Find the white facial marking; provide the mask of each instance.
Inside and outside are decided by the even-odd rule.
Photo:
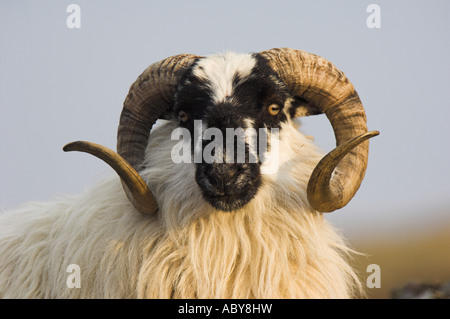
[[[246,124],[245,128],[252,128],[254,127],[254,123],[255,123],[253,119],[251,118],[245,118],[244,120],[245,126]]]
[[[243,78],[249,75],[256,64],[256,60],[251,54],[240,54],[231,52],[227,52],[222,54],[214,55],[209,56],[200,60],[193,70],[193,74],[199,78],[208,81],[213,92],[213,100],[215,103],[219,103],[231,98],[233,91],[233,80],[236,75]]]

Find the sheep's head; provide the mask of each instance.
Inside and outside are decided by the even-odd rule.
[[[280,129],[280,123],[287,121],[288,113],[284,112],[291,101],[289,92],[278,76],[269,66],[267,60],[260,55],[226,53],[198,59],[182,78],[175,93],[174,114],[178,119],[180,126],[189,129],[194,157],[197,146],[196,175],[196,181],[200,188],[204,199],[218,210],[231,211],[241,208],[255,196],[261,183],[262,148],[270,145],[269,133],[274,129]],[[214,159],[206,157],[213,151]],[[201,140],[195,137],[203,136]]]
[[[118,154],[98,145],[85,142],[77,142],[66,145],[64,150],[76,150],[88,152],[108,162],[121,177],[124,189],[133,205],[142,213],[154,213],[157,209],[157,202],[138,172],[142,167],[151,128],[158,118],[164,118],[179,121],[179,125],[195,136],[196,123],[201,123],[202,128],[214,128],[222,138],[227,139],[227,129],[254,129],[257,140],[259,132],[282,128],[281,124],[297,117],[325,113],[332,124],[338,146],[323,158],[314,170],[308,184],[308,200],[313,208],[322,212],[330,212],[343,207],[350,201],[360,186],[367,166],[368,150],[368,140],[379,132],[367,132],[365,113],[358,95],[344,74],[328,61],[318,56],[301,51],[289,49],[273,49],[259,53],[242,55],[229,54],[205,57],[184,54],[168,58],[147,68],[132,86],[125,101],[118,130]],[[219,210],[230,211],[242,207],[252,199],[260,187],[262,162],[260,157],[255,161],[249,161],[251,144],[246,136],[244,146],[245,161],[237,161],[237,147],[234,139],[221,144],[223,148],[214,148],[214,162],[202,160],[196,163],[196,180],[206,201]],[[209,143],[202,138],[200,145],[192,138],[192,148],[199,147],[202,153]]]

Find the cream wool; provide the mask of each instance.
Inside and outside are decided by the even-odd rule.
[[[351,251],[340,236],[320,214],[310,209],[306,198],[306,186],[310,173],[322,155],[307,137],[298,132],[290,123],[281,128],[280,157],[283,161],[277,173],[272,175],[263,175],[264,182],[255,198],[240,210],[229,213],[217,211],[204,201],[194,178],[194,164],[175,164],[170,160],[170,151],[177,141],[168,142],[175,125],[169,122],[153,130],[147,151],[148,167],[142,174],[158,199],[160,210],[157,216],[145,216],[135,210],[125,196],[118,177],[108,177],[81,195],[62,199],[49,203],[29,203],[13,211],[0,214],[0,296],[4,298],[209,298],[346,298],[361,290],[361,284],[346,260]],[[66,271],[69,264],[79,264],[81,273],[81,288],[68,288],[66,281],[70,274]]]

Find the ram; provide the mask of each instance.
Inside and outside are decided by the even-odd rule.
[[[81,195],[61,198],[47,203],[29,203],[0,215],[0,296],[4,298],[342,298],[361,296],[362,284],[348,261],[353,252],[344,239],[324,218],[323,213],[343,208],[356,193],[364,177],[368,159],[368,139],[379,133],[367,131],[365,111],[353,86],[341,71],[325,59],[303,51],[284,48],[249,54],[225,53],[203,57],[187,54],[176,55],[149,66],[132,85],[125,100],[118,129],[117,153],[94,143],[80,141],[67,144],[63,150],[88,152],[107,162],[118,174],[109,176]],[[325,113],[334,130],[337,147],[326,155],[299,128],[298,117]],[[195,134],[197,122],[203,130],[199,138],[176,138],[176,130]],[[75,287],[68,284],[70,273],[68,269],[79,269],[79,283]],[[185,148],[192,149],[191,160],[175,161]],[[245,151],[244,160],[237,161],[239,149]],[[210,156],[195,160],[198,151]],[[243,137],[236,133],[239,128],[245,131]],[[231,128],[235,135],[226,135]]]

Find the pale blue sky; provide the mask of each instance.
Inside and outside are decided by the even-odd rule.
[[[117,125],[123,101],[131,84],[147,66],[168,56],[184,52],[203,55],[224,51],[255,52],[276,47],[289,47],[319,54],[336,64],[354,84],[366,109],[369,129],[382,132],[371,143],[369,166],[363,185],[350,204],[327,218],[345,231],[370,231],[382,235],[412,225],[427,225],[432,222],[449,223],[450,185],[450,61],[450,1],[436,1],[243,1],[13,1],[1,1],[0,8],[0,205],[4,211],[25,202],[50,200],[59,194],[76,194],[112,171],[105,164],[84,154],[64,153],[61,147],[68,142],[81,139],[93,141],[115,149]],[[324,116],[304,120],[304,131],[315,136],[317,143],[327,151],[335,145],[331,127]],[[81,8],[81,29],[68,29],[66,25],[66,6],[76,2]],[[366,26],[367,6],[373,2],[381,7],[381,29],[370,29]]]

